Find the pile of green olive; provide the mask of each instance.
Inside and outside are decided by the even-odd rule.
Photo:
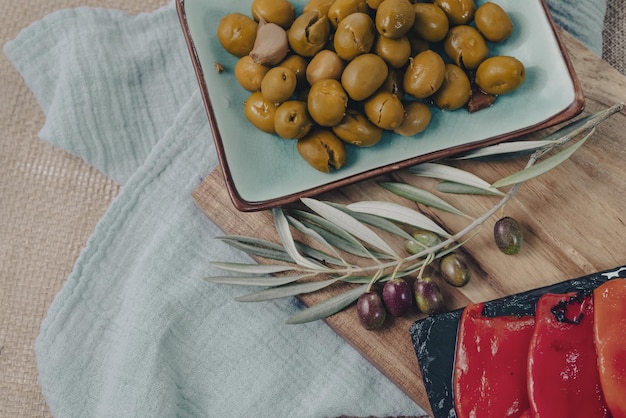
[[[228,52],[239,58],[234,70],[237,81],[251,94],[244,104],[244,115],[257,128],[285,139],[296,139],[298,152],[312,167],[323,172],[341,168],[347,160],[346,144],[361,147],[373,146],[382,139],[384,130],[406,136],[414,136],[424,131],[431,121],[431,105],[446,110],[456,110],[468,105],[475,95],[494,97],[516,90],[525,80],[525,66],[513,56],[489,56],[489,44],[505,41],[513,31],[512,20],[498,4],[489,2],[476,7],[474,0],[435,0],[431,2],[415,2],[411,0],[310,0],[298,16],[289,0],[253,0],[251,7],[252,17],[239,13],[231,13],[221,18],[217,31],[219,41]]]

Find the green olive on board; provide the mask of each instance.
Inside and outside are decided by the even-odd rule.
[[[327,16],[333,28],[336,28],[343,19],[354,13],[364,13],[368,14],[370,12],[370,8],[365,0],[334,0],[332,3],[328,11]]]
[[[309,113],[315,122],[322,126],[332,127],[341,121],[344,117],[348,101],[348,97],[340,82],[333,79],[325,79],[315,82],[310,88],[307,99],[307,105]]]
[[[486,59],[489,53],[488,46],[485,39],[474,27],[467,25],[459,25],[450,29],[444,41],[444,49],[446,53],[455,64],[465,69],[476,69],[481,62]]]
[[[505,94],[513,91],[524,83],[526,76],[525,68],[522,62],[515,58],[510,56],[495,56],[489,58],[482,62],[476,71],[475,82],[481,89],[487,93],[496,95]]]
[[[418,99],[422,99],[430,96],[438,90],[443,82],[444,76],[445,64],[441,56],[432,50],[427,50],[420,53],[411,60],[405,72],[403,80],[403,85],[405,92]]]
[[[355,109],[348,109],[343,119],[336,125],[332,127],[333,132],[342,140],[347,143],[361,147],[368,147],[376,144],[382,139],[383,130],[375,125],[365,116]]]
[[[386,92],[379,92],[365,100],[364,106],[365,114],[372,123],[380,128],[387,130],[393,130],[401,124],[404,118],[404,109],[401,101],[396,95]]]
[[[432,114],[429,106],[424,103],[416,101],[403,101],[404,117],[401,124],[393,130],[396,133],[403,136],[414,136],[424,131],[430,123],[432,116]]]
[[[372,95],[384,82],[388,73],[388,69],[386,63],[380,56],[370,53],[366,53],[358,56],[348,63],[341,76],[341,84],[351,99],[359,101],[363,100]]]
[[[394,39],[380,36],[377,39],[374,46],[375,53],[383,59],[390,67],[395,69],[402,68],[408,61],[411,54],[411,44],[408,37],[404,36]]]
[[[293,5],[287,0],[253,0],[251,8],[252,15],[256,21],[264,20],[265,22],[274,23],[285,29],[289,29],[295,18],[295,10]]]
[[[370,52],[375,42],[375,31],[374,24],[370,16],[365,13],[358,12],[349,15],[340,21],[335,32],[333,39],[334,50],[344,60],[349,61],[362,54]]]
[[[413,27],[415,16],[413,6],[409,0],[385,0],[376,8],[375,21],[376,29],[381,36],[396,39],[408,33]]]
[[[289,45],[293,52],[304,57],[311,57],[323,49],[326,45],[329,39],[331,31],[330,23],[327,17],[323,15],[319,15],[317,11],[310,11],[304,13],[297,17],[290,28],[287,32]]]
[[[434,0],[434,4],[441,8],[446,13],[450,26],[462,25],[470,23],[474,17],[476,6],[474,0]]]
[[[445,74],[443,83],[439,90],[432,97],[434,104],[438,107],[445,110],[455,110],[461,108],[469,101],[471,94],[471,84],[466,72],[458,66],[454,64],[446,64],[445,69]]]
[[[271,67],[256,63],[248,54],[238,60],[234,67],[235,76],[241,86],[247,90],[253,92],[260,90],[262,81]]]
[[[298,139],[303,137],[312,129],[313,122],[308,112],[306,103],[302,101],[292,100],[283,102],[276,110],[274,119],[275,131],[282,139]]]
[[[264,132],[272,134],[276,133],[274,123],[277,106],[272,102],[268,101],[260,92],[253,92],[244,102],[244,113],[246,117],[255,127]]]
[[[251,18],[241,13],[230,13],[222,18],[218,24],[217,35],[219,41],[226,51],[235,56],[240,58],[249,54],[253,47],[255,42],[258,23]]]
[[[471,280],[471,271],[462,256],[456,253],[450,253],[442,258],[440,261],[440,272],[443,278],[451,285],[457,287],[463,287]]]
[[[500,219],[495,223],[493,232],[494,236],[494,240],[497,246],[504,254],[511,255],[517,254],[521,248],[523,241],[523,236],[521,226],[514,218],[508,216]]]
[[[492,42],[501,42],[508,38],[513,33],[513,24],[511,19],[502,7],[495,3],[491,2],[487,2],[482,5],[476,10],[474,20],[475,25],[479,32],[488,40]]]
[[[323,129],[313,129],[304,137],[298,140],[297,145],[297,151],[308,164],[319,171],[327,173],[334,169],[340,169],[345,163],[347,155],[344,143],[331,131]]]
[[[438,42],[444,39],[449,29],[449,21],[444,11],[437,5],[430,3],[414,3],[413,6],[415,17],[413,27],[413,31],[419,38],[429,42]]]
[[[297,83],[297,79],[295,73],[291,70],[285,67],[278,66],[270,69],[264,77],[261,83],[261,92],[266,99],[274,103],[281,103],[289,99],[294,94]]]
[[[306,79],[311,85],[315,82],[322,79],[333,79],[340,80],[346,63],[333,51],[329,50],[322,50],[315,55],[310,61],[306,69]]]

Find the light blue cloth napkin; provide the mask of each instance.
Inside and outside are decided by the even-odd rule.
[[[123,185],[122,191],[98,225],[66,283],[53,302],[41,328],[36,347],[40,380],[45,397],[55,417],[317,417],[342,415],[418,415],[423,411],[322,322],[293,326],[284,325],[284,320],[301,308],[293,299],[263,304],[243,304],[232,301],[241,289],[205,283],[201,277],[221,273],[210,268],[209,260],[242,261],[246,258],[212,238],[222,232],[195,207],[190,192],[218,165],[211,134],[173,4],[156,11],[133,16],[115,10],[80,8],[56,12],[26,28],[3,48],[37,98],[47,117],[40,137],[80,157]],[[587,4],[594,11],[577,24],[579,38],[597,52],[604,9],[596,2],[554,1],[550,4],[564,16],[572,16]]]

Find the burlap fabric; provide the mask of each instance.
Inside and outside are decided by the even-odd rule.
[[[31,92],[5,56],[0,55],[0,417],[39,417],[50,416],[38,382],[34,348],[34,342],[49,305],[63,284],[96,224],[120,190],[118,185],[77,158],[40,140],[37,135],[44,123],[44,116]],[[29,24],[58,9],[87,5],[120,9],[133,13],[153,10],[165,4],[168,0],[141,0],[133,2],[118,0],[31,0],[23,2],[0,0],[0,44],[4,44]],[[621,6],[621,0],[609,0],[604,37],[604,58],[626,75],[625,42],[626,13]]]

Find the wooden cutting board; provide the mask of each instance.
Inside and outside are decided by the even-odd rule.
[[[522,186],[515,198],[505,206],[503,214],[515,217],[523,225],[525,242],[522,251],[515,256],[504,255],[494,246],[491,232],[497,216],[488,221],[477,236],[464,247],[471,264],[473,277],[469,285],[459,289],[446,286],[445,290],[450,309],[459,308],[470,302],[485,301],[572,278],[626,264],[626,247],[622,241],[626,233],[626,114],[620,113],[607,120],[573,157],[555,170]],[[415,312],[408,318],[396,319],[385,330],[374,332],[365,330],[359,325],[354,306],[327,319],[326,323],[379,369],[419,405],[429,412],[430,408],[409,334],[409,326],[421,316]],[[199,208],[227,234],[248,235],[278,242],[269,212],[244,213],[235,209],[230,201],[220,169],[216,169],[192,194]],[[563,42],[568,50],[586,98],[585,115],[607,108],[618,102],[626,102],[626,78],[568,34],[561,33]],[[363,200],[386,200],[412,205],[407,201],[392,195],[376,184],[379,179],[373,179],[318,197],[337,202],[351,202]],[[469,162],[459,165],[490,182],[523,168],[524,160],[502,163],[485,163]],[[466,213],[478,216],[495,204],[494,198],[460,196],[452,202]],[[459,231],[467,222],[457,216],[431,212],[421,208],[452,231]],[[404,173],[395,173],[391,176],[434,191],[435,182],[427,179],[416,179]],[[301,297],[302,301],[309,306],[337,292],[332,289]],[[539,139],[550,132],[545,131],[538,134],[529,135],[526,139]]]

